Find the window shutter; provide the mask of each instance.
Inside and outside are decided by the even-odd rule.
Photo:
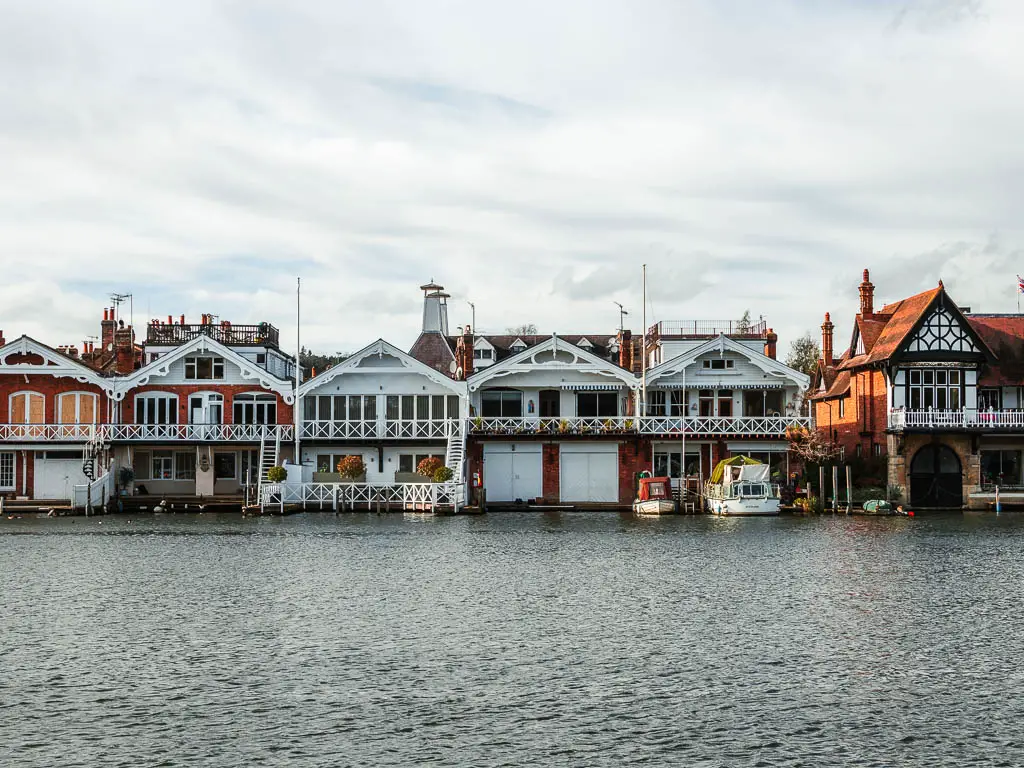
[[[33,393],[28,395],[29,399],[29,423],[34,424],[44,424],[44,400],[42,395]]]
[[[76,404],[77,396],[74,394],[66,393],[59,396],[59,423],[64,424],[72,424],[76,423]]]
[[[26,406],[25,401],[26,395],[22,394],[12,395],[10,402],[11,406],[10,422],[16,424],[22,424],[26,423],[25,414],[26,416]]]
[[[96,407],[97,399],[95,395],[88,394],[80,395],[79,423],[88,424],[92,424],[97,422],[96,413]]]

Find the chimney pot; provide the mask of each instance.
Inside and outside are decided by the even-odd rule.
[[[183,313],[180,317],[180,325],[184,326],[185,324],[185,316]]]
[[[862,316],[869,316],[873,314],[873,295],[874,287],[869,278],[869,272],[866,268],[863,272],[863,280],[859,288],[860,298],[860,312]]]

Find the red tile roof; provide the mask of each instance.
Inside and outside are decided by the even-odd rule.
[[[1003,386],[1024,385],[1024,315],[970,315],[966,318],[972,327],[996,356],[998,361],[993,365],[988,366],[979,379],[979,386]]]
[[[859,366],[885,361],[899,350],[905,340],[935,299],[944,289],[940,286],[883,307],[881,311],[872,316],[871,320],[878,315],[888,316],[869,350],[865,342],[865,354],[854,357],[842,365],[843,369],[852,369]]]

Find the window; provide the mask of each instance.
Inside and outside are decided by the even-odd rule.
[[[718,390],[718,416],[723,417],[731,417],[733,414],[733,390]]]
[[[10,422],[16,424],[45,424],[45,403],[43,394],[32,392],[19,392],[11,395],[9,400],[10,416]]]
[[[303,408],[305,421],[376,421],[376,395],[334,395],[304,396]],[[254,423],[276,423],[276,410],[274,421],[260,422]]]
[[[277,424],[277,404],[275,395],[265,394],[247,394],[236,395],[233,399],[233,422],[237,424],[257,425]]]
[[[618,415],[618,395],[614,392],[578,392],[577,397],[577,417],[613,417]]]
[[[173,479],[173,454],[169,451],[154,451],[152,454],[152,463],[151,478],[154,480],[168,480]]]
[[[1021,481],[1021,451],[1017,450],[980,450],[982,482],[988,485],[1019,485]]]
[[[730,359],[716,358],[718,359],[707,359],[702,361],[702,368],[708,370],[725,370],[734,368],[734,360]]]
[[[663,391],[648,391],[648,398],[647,414],[653,416],[664,416],[666,413],[666,393]]]
[[[657,477],[664,477],[677,478],[681,477],[682,459],[682,455],[681,451],[659,451],[655,450],[653,454],[654,475]]]
[[[510,351],[514,354],[520,353],[526,349],[526,344],[520,341],[517,341],[510,346]]]
[[[150,452],[146,451],[135,451],[133,457],[133,469],[136,480],[147,480],[151,479],[152,459]]]
[[[236,469],[236,453],[214,453],[214,473],[215,480],[233,480],[237,478]]]
[[[492,360],[493,356],[493,350],[488,348],[474,348],[473,354],[474,360]]]
[[[855,447],[855,455],[857,458],[861,458],[863,451],[862,446],[859,442]]]
[[[265,364],[267,360],[267,356],[266,353],[257,353],[256,360],[257,364]]]
[[[978,409],[986,411],[989,410],[1001,410],[1001,389],[997,388],[983,388],[978,390]]]
[[[931,369],[915,368],[907,371],[908,391],[907,401],[909,410],[959,410],[962,406],[962,389],[963,377],[960,369]]]
[[[175,480],[194,480],[196,476],[196,456],[194,452],[175,452]]]
[[[66,424],[90,424],[98,422],[97,395],[90,393],[64,393],[58,396],[58,415],[59,423]]]
[[[838,418],[845,418],[845,398],[842,397],[838,399]]]
[[[523,413],[523,397],[522,392],[514,391],[491,390],[481,393],[482,417],[521,417]]]
[[[135,402],[135,423],[149,425],[178,424],[177,401],[177,396],[168,394],[153,394],[137,395]]]
[[[883,455],[882,447],[883,449],[882,443],[872,443],[872,456],[879,457]]]
[[[15,486],[15,454],[12,452],[0,452],[0,489],[7,490],[12,490]]]
[[[846,460],[846,451],[845,446],[839,446],[839,458],[841,462]]]
[[[683,390],[673,390],[670,394],[670,416],[683,416],[687,415],[686,410],[686,392]]]
[[[714,409],[715,399],[713,390],[698,390],[699,416],[714,416]]]
[[[400,454],[398,472],[415,472],[420,462],[425,459],[432,457],[444,462],[444,456],[436,454]]]
[[[193,380],[212,380],[224,378],[224,359],[217,357],[190,357],[185,359],[185,378]]]

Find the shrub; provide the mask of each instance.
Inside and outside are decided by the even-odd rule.
[[[362,477],[366,472],[366,467],[361,455],[349,455],[341,459],[337,466],[337,470],[344,480],[355,481]]]
[[[442,460],[436,457],[430,456],[421,460],[417,466],[416,473],[432,479],[437,470],[444,467]]]
[[[269,483],[280,483],[285,481],[287,477],[287,471],[281,466],[273,466],[269,468],[267,475]]]
[[[442,466],[435,470],[432,476],[432,482],[437,483],[445,483],[452,480],[454,473],[450,467]]]

